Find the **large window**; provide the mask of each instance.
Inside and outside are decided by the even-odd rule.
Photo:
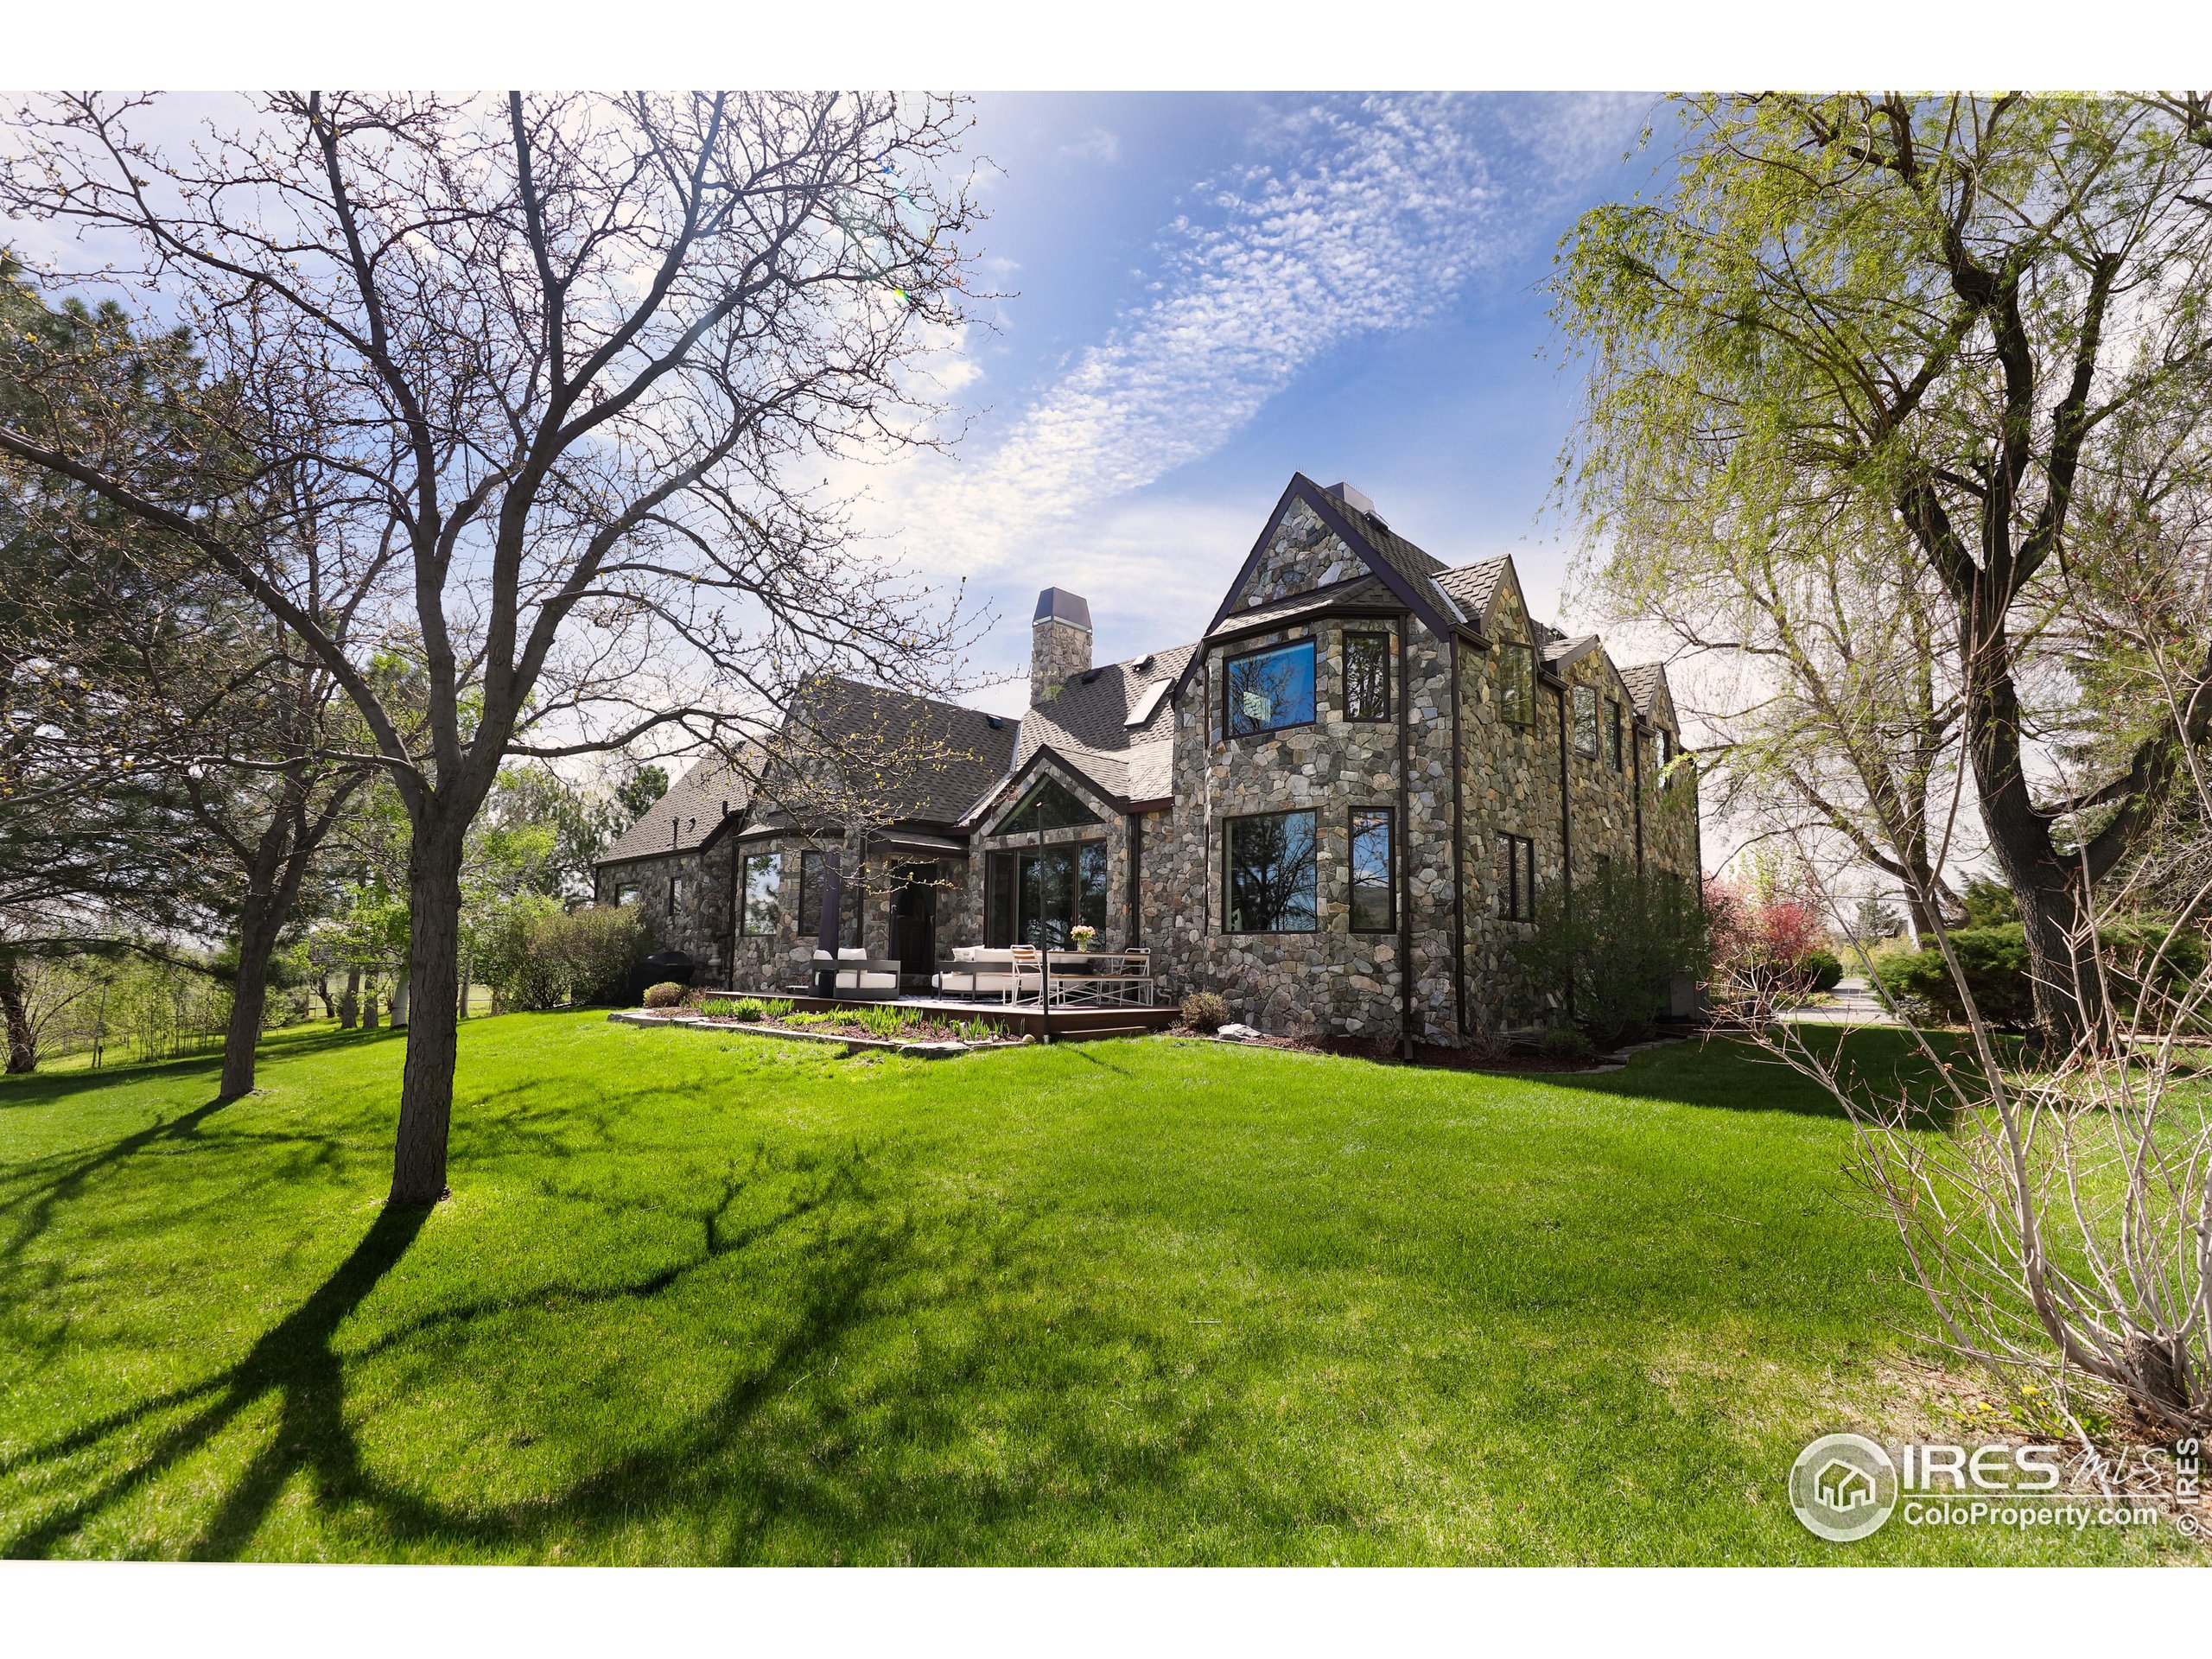
[[[741,896],[740,908],[740,932],[747,937],[773,935],[781,921],[781,868],[779,855],[769,853],[745,855],[741,861]]]
[[[1098,817],[1085,807],[1075,795],[1056,779],[1048,776],[1040,778],[997,828],[997,834],[1033,833],[1041,830],[1084,827],[1100,823]]]
[[[1355,931],[1390,931],[1395,925],[1394,840],[1394,811],[1389,808],[1354,809],[1350,818],[1351,928]]]
[[[614,890],[613,903],[619,906],[634,906],[639,903],[642,893],[641,884],[635,881],[617,882]]]
[[[1533,840],[1502,833],[1497,838],[1497,898],[1498,914],[1508,920],[1532,921],[1535,912],[1535,879]]]
[[[1390,680],[1390,636],[1378,632],[1348,632],[1344,637],[1344,718],[1357,721],[1387,721],[1392,717]]]
[[[1598,754],[1599,736],[1598,696],[1594,688],[1579,686],[1573,689],[1573,743],[1577,752],[1593,760]]]
[[[1229,819],[1224,824],[1225,925],[1230,932],[1311,932],[1318,927],[1318,874],[1314,812],[1305,810]]]
[[[1062,949],[1070,945],[1072,927],[1081,923],[1103,930],[1105,921],[1107,890],[1107,844],[1101,840],[1038,849],[993,852],[987,856],[986,944],[1001,948],[1019,943]]]
[[[1316,717],[1315,645],[1311,639],[1231,658],[1224,667],[1224,733],[1233,737],[1312,723]]]
[[[1533,723],[1535,716],[1535,648],[1531,643],[1510,641],[1502,647],[1500,671],[1502,677],[1502,715],[1508,722],[1526,726]]]
[[[802,940],[819,939],[825,867],[824,855],[819,850],[804,850],[799,854],[799,894],[798,910],[798,934]]]
[[[1617,701],[1608,700],[1606,706],[1605,749],[1607,760],[1616,772],[1624,772],[1623,728],[1624,724],[1623,708]]]

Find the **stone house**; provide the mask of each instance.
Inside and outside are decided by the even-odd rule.
[[[602,858],[597,896],[644,906],[663,944],[689,950],[715,982],[755,988],[794,982],[823,934],[822,899],[836,864],[836,938],[899,961],[917,989],[955,944],[1055,941],[1087,922],[1104,945],[1147,947],[1172,995],[1210,988],[1262,1029],[1456,1042],[1554,1017],[1553,992],[1524,983],[1511,951],[1544,900],[1597,880],[1604,868],[1694,880],[1700,870],[1697,791],[1662,665],[1617,668],[1595,635],[1568,639],[1530,616],[1510,557],[1450,568],[1396,533],[1358,491],[1293,477],[1198,640],[1117,664],[1094,664],[1088,603],[1062,588],[1046,588],[1033,617],[1030,708],[1019,720],[841,682],[792,717],[814,734],[896,736],[868,812],[809,812],[779,781],[779,755],[696,766]]]

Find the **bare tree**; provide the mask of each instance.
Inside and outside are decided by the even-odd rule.
[[[17,113],[0,185],[5,211],[72,226],[117,254],[76,278],[141,276],[176,302],[218,378],[264,390],[234,447],[255,463],[175,496],[37,431],[0,423],[0,452],[73,480],[193,546],[295,634],[351,699],[410,816],[410,1023],[391,1199],[422,1205],[444,1192],[454,1052],[460,869],[466,832],[509,754],[556,756],[624,746],[652,731],[766,733],[793,687],[833,669],[917,685],[955,677],[965,640],[957,615],[852,544],[836,503],[807,486],[825,457],[858,444],[923,442],[912,365],[962,321],[965,183],[946,176],[965,124],[947,101],[872,94],[712,94],[476,98],[283,93],[178,151],[148,138],[148,100],[58,97]],[[267,469],[300,467],[312,490],[314,575],[264,556],[302,544],[293,525],[268,523]],[[420,688],[420,733],[392,705],[372,670],[385,655],[404,658]],[[357,619],[344,642],[327,626],[334,607]]]
[[[2083,883],[2093,897],[2065,944],[2075,972],[2096,982],[2057,988],[2114,1010],[2111,1041],[2091,1031],[2063,1055],[2009,1043],[1993,1027],[1945,928],[1934,933],[1966,1014],[1963,1033],[1932,1032],[1884,992],[1923,1065],[1918,1077],[1855,1071],[1848,1047],[1776,1019],[1771,1000],[1746,985],[1729,1002],[1741,1028],[1831,1095],[1853,1117],[1865,1180],[1897,1226],[1945,1345],[1987,1368],[2024,1407],[2048,1399],[2086,1442],[2077,1402],[2083,1384],[2115,1391],[2151,1433],[2167,1439],[2212,1430],[2212,1101],[2205,1084],[2212,1024],[2212,874],[2181,887],[2173,868],[2212,870],[2201,826],[2212,823],[2212,745],[2187,735],[2172,760],[2199,842],[2173,864],[2143,861],[2107,884]],[[2202,635],[2212,620],[2212,560],[2202,543],[2161,564],[2162,580],[2108,584],[2093,563],[2077,571],[2070,607],[2112,632],[2118,651],[2101,654],[2143,722],[2190,735],[2201,730]],[[2079,828],[2072,837],[2085,863],[2091,836]]]
[[[1778,498],[1760,535],[1744,535],[1682,549],[1662,532],[1639,534],[1643,503],[1624,502],[1617,531],[1637,551],[1597,573],[1610,613],[1622,623],[1657,626],[1694,671],[1677,676],[1677,698],[1708,734],[1699,752],[1708,778],[1707,805],[1717,816],[1757,824],[1761,833],[1830,839],[1903,890],[1916,932],[1963,913],[1945,869],[1962,828],[1942,808],[1959,764],[1959,678],[1943,616],[1944,595],[1885,514],[1790,511]]]

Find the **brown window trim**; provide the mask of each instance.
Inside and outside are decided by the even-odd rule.
[[[1318,809],[1307,807],[1226,816],[1220,819],[1221,882],[1220,895],[1223,899],[1221,933],[1225,936],[1242,937],[1288,936],[1313,937],[1325,931],[1319,871],[1319,841],[1322,831],[1322,817]],[[1316,860],[1314,883],[1314,921],[1311,928],[1232,928],[1230,919],[1235,912],[1233,889],[1234,870],[1231,840],[1236,824],[1262,819],[1300,816],[1312,819]]]
[[[1527,694],[1522,714],[1516,716],[1511,710],[1510,700],[1507,694],[1510,682],[1502,678],[1500,689],[1501,719],[1503,722],[1526,730],[1533,729],[1536,723],[1535,710],[1537,690],[1536,654],[1534,642],[1509,640],[1502,643],[1500,662],[1503,666],[1513,660],[1512,653],[1522,653],[1528,671],[1525,683]]]
[[[1268,738],[1278,733],[1295,730],[1318,725],[1320,716],[1321,654],[1318,637],[1309,633],[1235,653],[1217,659],[1221,680],[1220,711],[1222,715],[1221,733],[1224,742]],[[1229,715],[1230,671],[1237,662],[1290,649],[1304,645],[1312,650],[1314,659],[1314,713],[1313,718],[1242,732],[1231,732]]]
[[[1386,630],[1360,629],[1344,632],[1344,661],[1341,678],[1340,705],[1343,718],[1349,723],[1387,723],[1395,719],[1395,701],[1392,687],[1392,657],[1394,635]],[[1351,712],[1351,681],[1352,643],[1356,640],[1380,641],[1382,651],[1382,709],[1381,713],[1355,716]]]
[[[1348,931],[1357,935],[1395,933],[1398,928],[1396,872],[1399,857],[1397,814],[1394,805],[1351,806],[1347,812],[1347,915]],[[1358,821],[1363,817],[1380,817],[1386,825],[1389,865],[1382,885],[1387,907],[1387,920],[1381,925],[1363,928],[1357,925],[1357,868],[1353,855],[1358,834]]]

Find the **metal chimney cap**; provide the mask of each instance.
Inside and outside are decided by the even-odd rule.
[[[1033,626],[1050,620],[1065,622],[1090,632],[1092,626],[1090,608],[1085,599],[1067,590],[1054,587],[1041,590],[1033,620]]]
[[[1375,505],[1372,499],[1363,492],[1346,482],[1340,481],[1327,486],[1328,492],[1364,513],[1374,514]]]

